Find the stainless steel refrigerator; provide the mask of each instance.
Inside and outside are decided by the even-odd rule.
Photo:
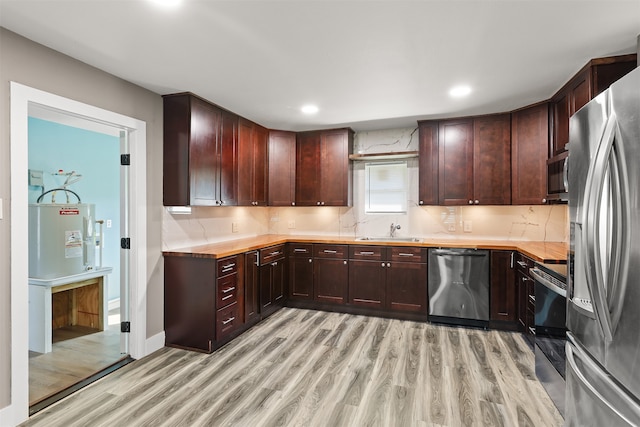
[[[566,392],[565,426],[640,426],[640,69],[635,69],[579,110],[570,120],[570,130],[568,172],[570,229],[569,278],[567,299]]]

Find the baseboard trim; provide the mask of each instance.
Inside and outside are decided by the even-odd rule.
[[[120,298],[116,298],[108,301],[108,310],[110,311],[116,308],[119,308],[120,306]]]
[[[165,332],[163,331],[147,339],[145,343],[145,357],[156,351],[164,347],[165,345]]]
[[[15,416],[14,411],[13,403],[12,403],[5,407],[0,409],[0,427],[12,427],[20,423],[13,417]]]

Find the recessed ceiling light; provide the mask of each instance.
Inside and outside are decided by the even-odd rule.
[[[161,7],[169,9],[169,8],[173,8],[178,7],[182,0],[149,0],[153,3]]]
[[[319,108],[317,106],[313,105],[306,105],[302,107],[301,110],[304,114],[316,114],[319,110]]]
[[[470,87],[466,85],[460,85],[462,86],[457,86],[452,88],[449,92],[450,97],[463,97],[469,95],[471,92],[471,87]]]

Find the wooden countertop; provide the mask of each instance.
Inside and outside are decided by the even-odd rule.
[[[446,247],[469,248],[503,250],[515,250],[527,256],[535,261],[549,263],[566,263],[568,248],[568,244],[564,242],[557,242],[490,240],[454,240],[427,238],[421,242],[383,241],[375,241],[371,240],[363,241],[352,238],[335,236],[289,235],[263,235],[254,237],[164,251],[164,256],[178,256],[212,258],[217,259],[278,244],[290,242],[305,243],[322,243],[360,245],[405,246],[432,247]]]

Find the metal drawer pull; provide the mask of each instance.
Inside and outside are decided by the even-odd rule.
[[[517,262],[521,267],[526,268],[528,267],[527,263],[519,260]]]
[[[335,254],[338,252],[335,250],[326,250],[326,249],[322,252],[331,254]]]
[[[225,296],[222,298],[222,301],[224,301],[230,298],[233,298],[234,295],[232,294]]]
[[[271,252],[270,254],[271,256],[275,256],[281,254],[281,252],[279,251],[274,251],[276,252]]]
[[[535,296],[533,295],[529,295],[529,299],[533,302],[535,302]]]
[[[407,257],[412,257],[415,255],[411,253],[400,253],[397,255]]]
[[[223,325],[227,325],[228,324],[234,320],[235,320],[235,317],[232,317],[228,319],[223,321],[222,322]]]
[[[531,327],[528,328],[530,333],[534,335],[536,334],[535,328]]]
[[[235,290],[235,287],[228,287],[230,288],[226,288],[222,290],[223,293],[227,293],[232,291]]]
[[[277,260],[276,262],[274,262],[270,265],[274,266],[277,266],[278,264]]]
[[[294,252],[301,253],[306,253],[307,251],[307,249],[294,248]]]
[[[376,253],[372,252],[368,252],[368,251],[366,252],[362,251],[358,254],[361,255],[373,255]]]

